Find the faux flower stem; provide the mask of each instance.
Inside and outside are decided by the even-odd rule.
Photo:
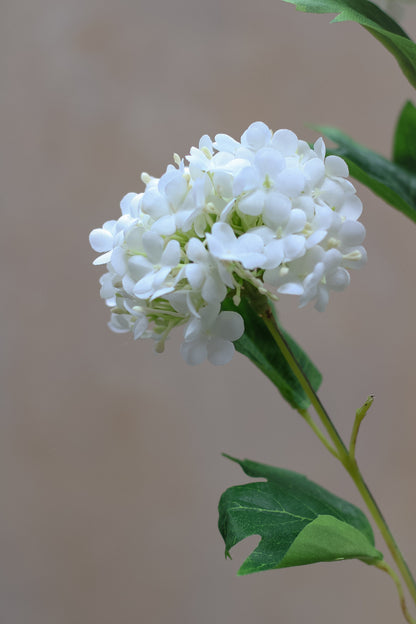
[[[349,452],[351,458],[355,457],[356,444],[360,426],[372,404],[374,400],[374,396],[370,395],[365,402],[362,407],[357,410],[350,441]]]
[[[395,584],[399,595],[400,603],[402,611],[406,620],[410,624],[416,624],[416,619],[412,618],[408,610],[402,585],[398,576],[392,568],[384,561],[379,561],[373,565],[385,572],[391,577]]]
[[[416,583],[398,546],[395,541],[385,520],[379,508],[362,476],[355,458],[349,452],[323,405],[302,370],[286,341],[280,332],[269,304],[265,306],[263,302],[252,300],[259,314],[264,320],[272,336],[287,362],[312,404],[322,424],[325,428],[337,452],[339,459],[353,480],[387,545],[413,600],[416,605]]]
[[[308,411],[299,409],[298,411],[305,421],[309,426],[322,443],[327,449],[336,459],[341,460],[336,450],[326,438],[314,421]]]

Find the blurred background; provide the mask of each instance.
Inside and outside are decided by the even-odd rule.
[[[90,265],[96,255],[88,246],[88,231],[119,215],[118,202],[127,191],[142,191],[141,170],[160,177],[175,151],[185,156],[203,133],[225,132],[238,138],[250,123],[260,119],[275,129],[288,127],[310,142],[318,137],[308,124],[323,123],[338,126],[359,141],[388,156],[396,117],[412,91],[393,59],[378,42],[356,24],[329,24],[330,17],[298,14],[293,6],[274,0],[3,0],[0,7],[2,162],[0,171],[3,320],[1,324],[0,515],[0,621],[9,624],[133,624],[170,624],[333,623],[402,621],[395,588],[388,577],[356,561],[310,566],[237,578],[236,571],[259,538],[253,537],[234,549],[233,561],[225,561],[223,544],[216,527],[218,498],[226,487],[247,480],[238,467],[220,456],[222,451],[296,470],[361,506],[348,478],[266,379],[240,354],[226,367],[187,367],[179,355],[180,334],[170,341],[164,355],[154,355],[152,343],[112,334],[106,325],[110,314],[99,297],[99,268]],[[299,308],[289,295],[279,303],[281,319],[325,375],[320,395],[345,437],[349,435],[355,411],[372,392],[377,398],[362,428],[357,450],[363,471],[413,569],[416,565],[414,480],[416,425],[414,414],[415,293],[413,267],[415,224],[360,188],[365,210],[362,219],[367,228],[368,266],[353,275],[348,292],[333,295],[325,314]],[[404,28],[416,35],[416,8],[403,14]]]

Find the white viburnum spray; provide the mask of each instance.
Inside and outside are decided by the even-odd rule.
[[[218,134],[213,143],[206,134],[183,161],[177,154],[160,179],[141,174],[146,187],[142,194],[128,193],[121,201],[121,216],[90,232],[90,245],[101,254],[93,263],[106,265],[107,271],[100,279],[102,296],[111,310],[110,328],[116,332],[132,332],[135,338],[153,338],[160,353],[171,330],[178,325],[186,325],[181,352],[188,364],[197,364],[207,359],[214,364],[225,364],[233,357],[235,341],[245,332],[241,315],[233,311],[221,311],[221,304],[229,295],[238,303],[242,287],[248,283],[276,300],[278,294],[298,295],[301,307],[314,300],[317,310],[325,310],[330,291],[343,291],[350,282],[349,269],[360,267],[366,262],[366,252],[362,245],[366,231],[359,220],[363,207],[351,182],[347,180],[348,166],[339,156],[325,156],[325,146],[321,137],[312,148],[289,130],[283,129],[273,133],[264,122],[254,122],[237,141],[225,134]]]

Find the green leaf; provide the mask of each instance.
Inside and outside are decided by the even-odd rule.
[[[246,460],[225,456],[239,464],[247,475],[268,480],[254,482],[229,488],[221,497],[219,505],[219,529],[226,546],[225,554],[230,557],[229,550],[240,541],[251,535],[260,535],[261,541],[239,569],[238,574],[242,575],[265,570],[304,565],[317,562],[342,560],[356,558],[370,564],[383,558],[382,554],[375,549],[373,532],[365,515],[355,506],[331,493],[298,473]]]
[[[406,168],[399,163],[390,161],[377,153],[359,144],[336,128],[321,126],[314,126],[317,130],[333,141],[338,144],[338,148],[329,150],[327,152],[341,156],[347,163],[350,171],[350,175],[368,187],[378,196],[411,219],[416,222],[416,174]],[[410,162],[410,156],[404,156],[404,147],[397,150],[406,161]],[[401,135],[400,144],[403,145],[403,136]]]
[[[404,106],[399,117],[396,127],[393,149],[393,162],[411,172],[416,173],[416,108],[409,100]]]
[[[302,410],[307,409],[310,403],[309,399],[290,368],[272,336],[264,321],[256,312],[250,304],[249,298],[244,296],[244,289],[240,304],[236,307],[231,298],[227,298],[222,305],[222,310],[229,310],[237,312],[243,317],[245,328],[243,336],[234,343],[236,350],[249,358],[272,382],[293,408]],[[301,366],[315,392],[319,387],[323,377],[305,353],[282,327],[278,322],[279,328],[294,355]],[[272,311],[274,307],[271,302]]]
[[[366,0],[283,0],[296,5],[297,10],[314,13],[338,13],[332,22],[352,21],[361,25],[385,46],[387,50],[393,54],[402,70],[412,86],[416,87],[416,45],[393,19],[373,3]]]

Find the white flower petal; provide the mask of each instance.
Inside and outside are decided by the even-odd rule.
[[[127,267],[129,276],[136,282],[142,279],[146,275],[153,270],[153,266],[146,257],[142,256],[135,255],[130,258],[127,263]]]
[[[111,261],[113,251],[109,251],[100,256],[93,261],[93,265],[101,265],[106,264]]]
[[[256,189],[261,183],[259,176],[256,170],[252,167],[244,167],[241,171],[237,173],[234,179],[233,190],[233,194],[237,197],[243,193]]]
[[[213,148],[213,144],[212,141],[209,136],[210,135],[204,135],[202,136],[199,142],[199,149],[205,148],[212,152]]]
[[[274,149],[268,147],[260,149],[257,153],[254,160],[254,164],[262,179],[268,176],[274,180],[277,176],[285,167],[285,160],[281,154]]]
[[[241,138],[241,145],[250,149],[256,151],[269,144],[271,139],[272,134],[271,131],[265,123],[261,122],[253,122],[249,127],[243,134]]]
[[[290,216],[292,203],[289,198],[281,193],[275,192],[271,192],[266,194],[266,197],[263,218],[265,224],[275,230],[280,227],[284,226],[287,222]]]
[[[326,172],[325,167],[322,161],[318,158],[313,158],[306,162],[304,168],[304,173],[307,179],[308,184],[310,184],[312,188],[314,188],[322,183]]]
[[[159,235],[165,236],[169,236],[175,233],[176,229],[176,221],[174,215],[165,215],[154,222],[151,227],[151,231]]]
[[[148,327],[148,321],[145,315],[139,317],[133,327],[133,332],[134,338],[135,340],[141,337],[147,329]]]
[[[356,246],[361,244],[364,240],[366,232],[365,228],[360,222],[352,221],[345,221],[341,226],[339,230],[338,235],[342,242],[345,246],[350,247]]]
[[[328,176],[335,177],[342,177],[346,178],[349,174],[348,167],[346,163],[343,159],[338,156],[334,155],[330,155],[325,158],[325,169]]]
[[[124,241],[126,246],[130,252],[143,252],[142,240],[144,232],[144,228],[139,225],[135,225],[129,229],[126,233]]]
[[[260,267],[266,259],[264,252],[264,244],[261,238],[254,234],[247,233],[239,237],[235,243],[234,248],[230,254],[230,258],[234,259],[241,262],[245,268],[252,269]]]
[[[306,249],[309,249],[317,245],[325,238],[327,234],[327,230],[317,230],[311,234],[307,239],[305,245],[306,245]]]
[[[144,232],[142,241],[144,249],[148,257],[150,262],[154,264],[158,264],[162,256],[164,243],[162,237],[154,232]]]
[[[265,249],[266,260],[262,266],[262,268],[269,269],[273,269],[279,266],[283,262],[284,258],[284,249],[282,240],[274,240],[268,244]]]
[[[300,257],[306,252],[305,237],[298,235],[289,235],[283,239],[283,244],[285,261],[290,261]]]
[[[320,312],[324,312],[327,306],[329,298],[329,293],[328,289],[321,285],[318,290],[318,293],[317,300],[314,307]]]
[[[139,202],[141,195],[133,192],[129,192],[122,199],[120,203],[120,208],[123,215],[127,215],[134,216],[137,214],[137,210]]]
[[[194,318],[188,324],[184,332],[184,337],[185,341],[189,342],[197,340],[200,336],[202,332],[202,327],[200,319]]]
[[[298,138],[295,133],[287,129],[282,129],[275,132],[272,139],[272,146],[280,152],[284,156],[289,156],[295,153],[297,149],[298,145]]]
[[[189,240],[187,245],[186,252],[187,257],[193,262],[204,262],[208,255],[208,253],[203,244],[199,239],[194,237]]]
[[[235,341],[243,335],[244,331],[244,321],[240,314],[232,311],[222,311],[215,322],[214,329],[216,335],[225,340]]]
[[[230,172],[222,171],[214,171],[212,175],[213,182],[215,191],[218,195],[222,197],[227,198],[232,196],[233,183],[234,179]]]
[[[146,189],[142,199],[142,211],[147,214],[151,215],[155,220],[170,213],[169,205],[167,200],[165,196],[161,194],[156,188]]]
[[[334,221],[334,213],[330,207],[326,205],[319,205],[315,204],[315,216],[312,221],[313,227],[318,230],[322,229],[327,230],[330,228]]]
[[[206,278],[201,291],[202,298],[208,303],[222,302],[226,296],[227,290],[225,286],[219,277],[215,279],[212,275],[208,275]]]
[[[348,195],[344,200],[339,210],[339,214],[344,217],[350,220],[354,220],[358,219],[361,215],[362,211],[362,203],[360,199],[355,195]]]
[[[220,338],[216,338],[208,343],[207,350],[207,354],[208,360],[211,364],[216,365],[222,365],[226,364],[230,362],[235,352],[235,348],[232,342],[224,340]]]
[[[207,346],[205,341],[195,341],[193,342],[185,342],[181,344],[180,351],[182,356],[186,363],[193,366],[202,363],[207,357]]]
[[[162,254],[161,259],[161,264],[164,266],[174,267],[178,265],[180,260],[181,251],[179,243],[177,240],[172,240],[168,242]]]
[[[112,298],[115,294],[116,290],[113,284],[113,277],[109,272],[101,276],[100,281],[101,286],[100,293],[101,298],[108,299]]]
[[[186,193],[188,189],[188,185],[187,181],[180,171],[175,170],[175,172],[170,174],[168,179],[166,179],[165,183],[160,189],[161,191],[163,187],[164,194],[167,200],[170,204],[175,206],[183,200]],[[164,177],[164,175],[161,179],[161,183]]]
[[[314,150],[317,156],[322,160],[324,160],[325,156],[326,150],[325,144],[321,136],[320,138],[318,138],[314,145]]]
[[[111,319],[108,325],[111,330],[116,333],[125,333],[131,330],[131,316],[128,314],[122,314],[114,313],[111,315]]]
[[[290,234],[301,232],[305,226],[306,222],[306,216],[303,210],[297,209],[293,209],[290,213],[289,219],[285,228],[285,233]]]
[[[290,197],[296,197],[303,191],[305,184],[305,178],[301,171],[296,169],[284,169],[278,176],[276,182],[276,189],[280,192]]]
[[[304,291],[303,286],[298,283],[294,282],[288,282],[277,288],[278,292],[283,294],[302,295]]]
[[[116,247],[113,251],[111,257],[111,263],[113,268],[115,272],[122,276],[126,273],[127,269],[127,261],[125,251],[122,247]]]
[[[240,143],[231,137],[226,134],[217,134],[215,137],[214,147],[218,150],[228,152],[234,154],[236,150],[240,147]]]
[[[249,195],[243,198],[239,201],[238,206],[239,210],[244,214],[253,216],[257,216],[261,214],[264,207],[265,195],[262,190],[257,190]]]
[[[89,240],[90,244],[94,251],[101,252],[99,253],[110,251],[113,247],[113,237],[112,233],[102,228],[98,228],[92,230],[89,235]]]
[[[344,268],[340,267],[334,271],[330,273],[326,276],[326,284],[331,290],[340,291],[344,290],[348,286],[350,282],[350,275]]]
[[[185,266],[185,274],[187,279],[189,283],[193,289],[197,290],[201,289],[204,282],[205,276],[205,272],[202,266],[195,263],[191,263]]]

